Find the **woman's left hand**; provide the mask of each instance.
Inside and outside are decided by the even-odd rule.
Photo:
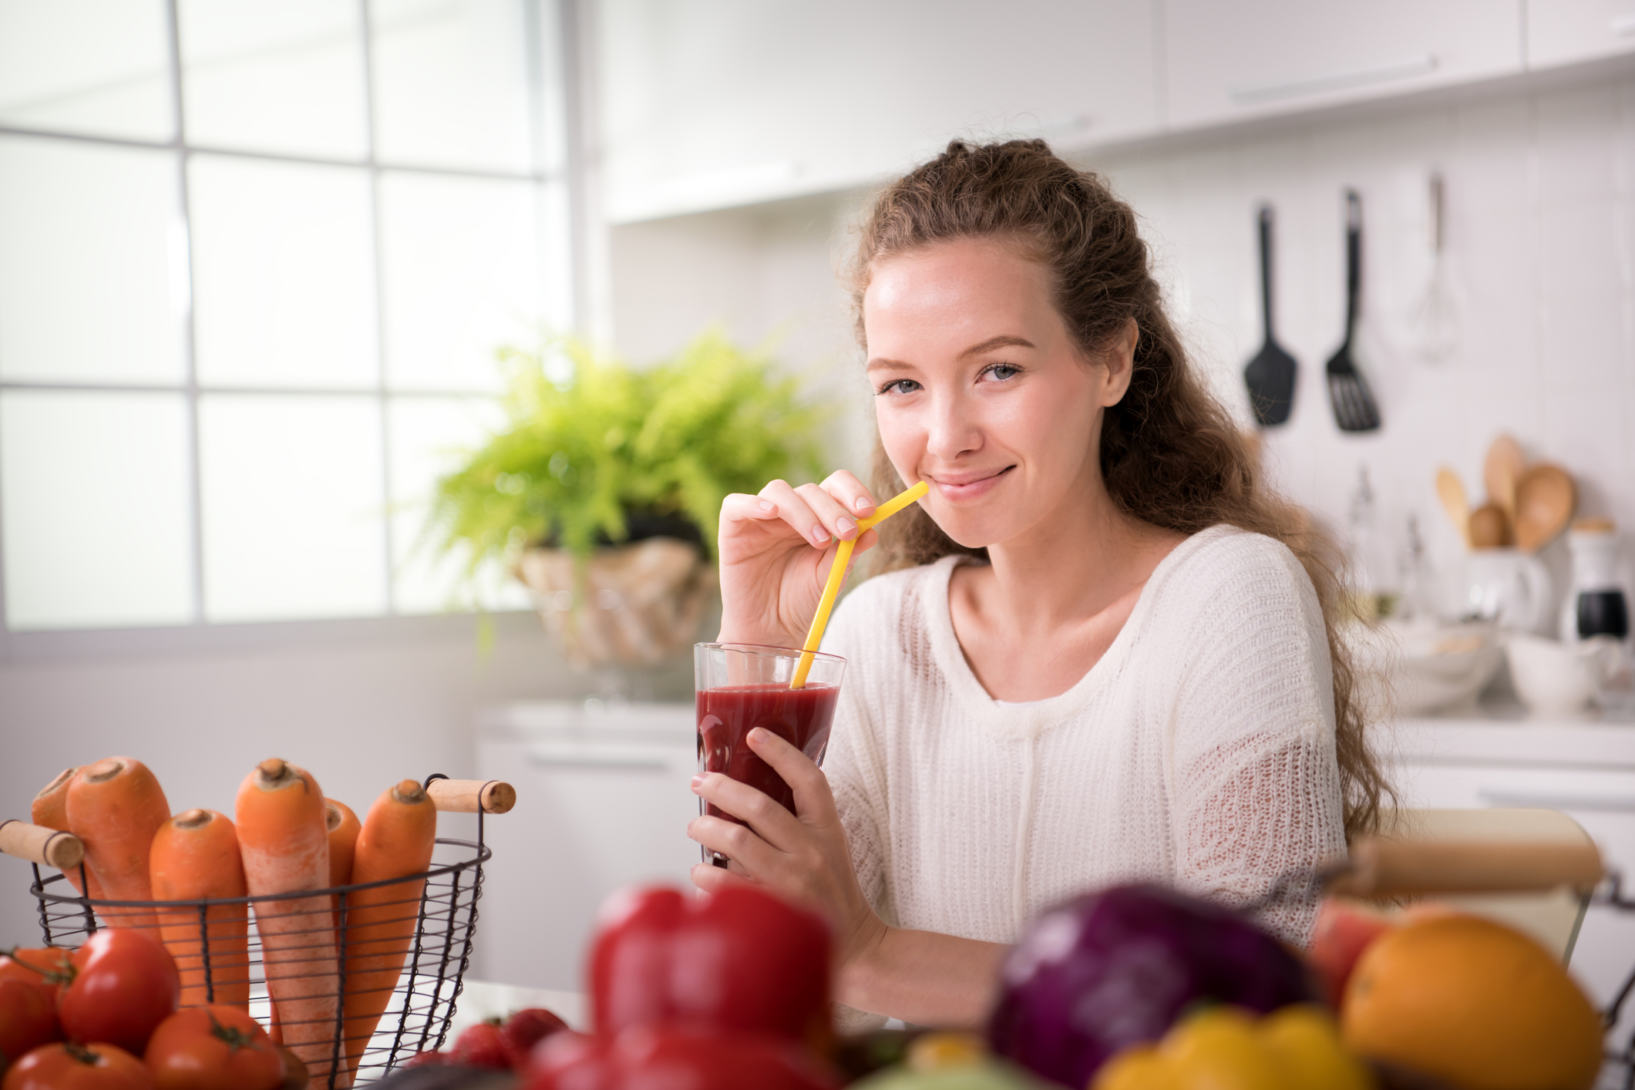
[[[761,791],[718,772],[693,777],[693,791],[709,804],[748,823],[746,827],[715,816],[702,815],[688,824],[688,836],[707,849],[733,861],[727,870],[702,862],[691,869],[692,880],[701,890],[712,891],[730,883],[746,881],[816,910],[830,922],[841,966],[872,949],[886,929],[865,898],[851,863],[848,845],[826,776],[802,751],[772,732],[758,727],[746,737],[750,748],[792,788],[796,812],[792,813]]]

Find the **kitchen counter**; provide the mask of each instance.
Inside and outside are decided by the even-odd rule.
[[[1477,763],[1504,766],[1579,768],[1635,771],[1635,716],[1594,713],[1574,718],[1535,717],[1515,701],[1495,701],[1450,715],[1406,718],[1379,728],[1376,737],[1383,752],[1394,759],[1422,763]]]
[[[586,1028],[585,1000],[581,993],[529,988],[486,981],[466,979],[457,1003],[457,1009],[451,1021],[445,1047],[449,1047],[461,1029],[492,1017],[504,1018],[513,1011],[527,1007],[543,1007],[558,1015],[573,1029],[582,1030]]]

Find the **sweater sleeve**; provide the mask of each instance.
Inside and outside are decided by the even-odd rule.
[[[877,913],[890,923],[893,915],[887,897],[884,853],[887,843],[886,784],[878,734],[880,709],[871,707],[870,691],[874,673],[890,665],[882,650],[894,623],[877,579],[856,589],[840,603],[823,641],[822,650],[845,657],[847,663],[823,765],[848,842],[852,862],[862,890]]]
[[[1185,887],[1229,901],[1244,902],[1264,893],[1281,874],[1311,868],[1344,851],[1341,787],[1336,759],[1332,674],[1325,628],[1314,590],[1300,563],[1284,545],[1261,535],[1235,534],[1217,543],[1219,561],[1197,567],[1206,575],[1183,591],[1184,602],[1170,602],[1173,613],[1185,614],[1188,633],[1175,695],[1170,769],[1178,877]],[[1314,919],[1316,903],[1291,901],[1267,908],[1260,921],[1285,939],[1304,945]]]

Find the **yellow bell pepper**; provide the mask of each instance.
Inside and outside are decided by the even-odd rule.
[[[1183,1019],[1158,1044],[1138,1046],[1121,1052],[1098,1071],[1089,1090],[1375,1090],[1376,1082],[1369,1068],[1342,1045],[1336,1024],[1326,1009],[1299,1004],[1258,1019],[1236,1008],[1212,1007]]]

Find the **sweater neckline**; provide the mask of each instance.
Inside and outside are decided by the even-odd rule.
[[[1080,706],[1103,683],[1102,679],[1116,673],[1147,620],[1160,584],[1207,542],[1236,529],[1226,524],[1217,524],[1189,536],[1161,559],[1142,588],[1132,611],[1103,655],[1068,689],[1058,694],[1032,701],[1007,701],[992,697],[976,676],[954,632],[949,594],[953,570],[962,564],[976,561],[956,553],[934,563],[928,605],[928,628],[932,649],[945,677],[967,707],[986,710],[993,725],[1012,733],[1032,734],[1055,720],[1059,711]]]

